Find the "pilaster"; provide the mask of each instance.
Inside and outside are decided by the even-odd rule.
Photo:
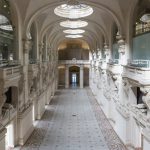
[[[80,68],[80,88],[83,88],[83,82],[84,84],[83,80],[84,82],[83,75],[83,65],[81,65]]]
[[[66,65],[65,72],[65,88],[69,88],[69,66]]]

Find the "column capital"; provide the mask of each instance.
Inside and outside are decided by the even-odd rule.
[[[40,42],[42,43],[39,43],[39,53],[42,54],[42,50],[44,47],[44,43]]]
[[[119,47],[118,51],[120,51],[118,52],[124,54],[125,52],[125,40],[123,36],[121,35],[117,35],[116,38],[118,40],[117,44],[118,42]]]
[[[81,63],[80,67],[80,71],[82,68],[82,71],[84,67]]]
[[[105,43],[104,45],[105,55],[107,56],[111,55],[110,54],[109,46]]]
[[[145,104],[146,104],[149,109],[150,109],[150,87],[140,87],[140,90],[143,92],[144,96],[142,96],[142,99]]]
[[[29,53],[29,52],[32,48],[33,42],[32,44],[32,40],[28,39],[23,39],[23,45],[24,53]]]

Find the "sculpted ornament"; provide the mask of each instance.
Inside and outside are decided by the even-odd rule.
[[[119,47],[118,50],[119,53],[125,54],[125,40],[123,39],[123,35],[122,37],[118,32],[116,38],[117,38]]]
[[[140,89],[144,94],[144,96],[142,98],[143,102],[146,104],[149,109],[150,109],[150,88],[145,88],[141,87]]]
[[[24,48],[24,53],[28,53],[32,48],[33,43],[32,42],[32,41],[27,39],[27,40],[22,41],[24,42],[24,46],[23,44]]]

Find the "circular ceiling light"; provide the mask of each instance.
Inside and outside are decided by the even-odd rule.
[[[85,32],[85,30],[77,29],[71,30],[73,29],[67,29],[69,30],[65,30],[62,32],[69,34],[81,34]]]
[[[74,0],[69,0],[67,4],[63,4],[59,6],[58,6],[54,9],[54,13],[59,16],[62,17],[72,19],[74,19],[86,17],[92,14],[93,12],[93,8],[89,6],[84,4],[80,4],[78,1]]]
[[[74,21],[66,20],[68,21],[64,21],[60,23],[60,26],[68,28],[72,28],[72,29],[85,27],[89,24],[85,21],[77,20],[78,21]]]
[[[150,14],[144,14],[140,19],[141,21],[146,23],[149,22],[150,22]]]
[[[77,34],[75,35],[67,35],[64,37],[71,38],[80,38],[84,36],[82,35]]]
[[[0,25],[0,29],[8,31],[13,31],[13,29],[11,25]]]

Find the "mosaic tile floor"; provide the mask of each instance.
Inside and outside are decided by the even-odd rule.
[[[41,121],[37,125],[32,135],[27,142],[22,148],[19,148],[19,150],[126,150],[124,146],[120,140],[111,127],[105,116],[100,108],[96,102],[90,90],[88,89],[69,89],[67,90],[61,90],[57,92],[55,97],[51,103],[46,109],[46,111]]]

